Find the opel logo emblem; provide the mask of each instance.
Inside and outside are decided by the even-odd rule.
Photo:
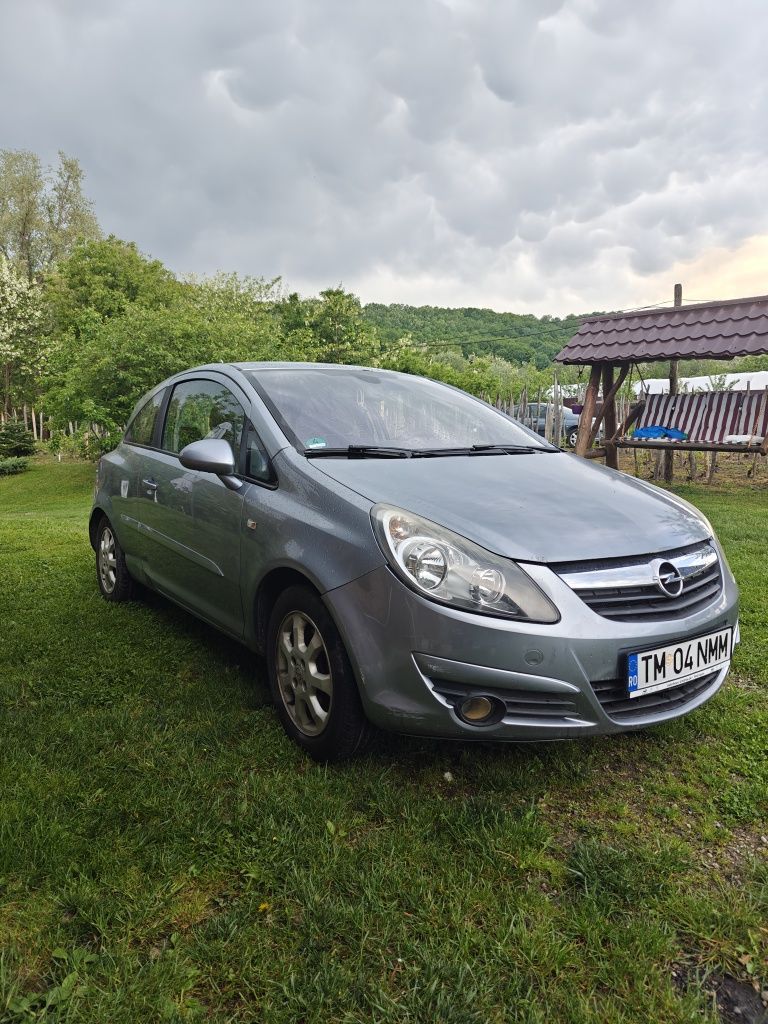
[[[670,598],[675,598],[680,596],[683,590],[684,582],[682,575],[675,565],[667,561],[662,561],[657,566],[654,578],[656,584],[661,593]]]

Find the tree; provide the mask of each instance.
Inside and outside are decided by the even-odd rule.
[[[35,442],[32,433],[27,430],[23,422],[16,420],[8,420],[0,426],[0,459],[23,457],[34,454],[35,448]]]
[[[109,430],[124,424],[135,403],[144,392],[168,376],[195,365],[213,362],[286,358],[286,352],[280,327],[270,303],[257,300],[261,287],[226,277],[196,282],[176,283],[169,303],[146,304],[138,299],[127,302],[120,313],[102,317],[94,307],[87,307],[77,320],[77,331],[69,330],[62,340],[46,399],[46,407],[60,424],[74,419],[97,423]]]
[[[167,307],[177,299],[183,289],[172,273],[161,262],[143,255],[134,243],[111,236],[103,240],[80,242],[45,278],[45,295],[50,311],[52,331],[61,337],[70,331],[79,336],[83,323],[92,321],[94,317],[102,321],[121,315],[130,303],[137,303],[147,308]]]
[[[0,255],[0,363],[2,367],[3,407],[6,417],[10,414],[14,386],[19,376],[36,377],[41,369],[44,358],[44,348],[38,343],[37,330],[40,323],[42,312],[40,287],[19,274],[4,255]]]
[[[60,152],[57,168],[44,167],[37,155],[29,151],[0,150],[0,252],[31,281],[74,247],[78,240],[99,238],[100,232],[90,201],[84,196],[82,189],[84,174],[78,161]]]
[[[301,318],[294,296],[289,296],[287,311],[296,326],[297,339],[303,338],[309,349],[304,356],[319,361],[333,363],[353,363],[368,364],[375,361],[381,348],[376,328],[365,319],[359,298],[340,287],[323,290],[319,299],[302,300],[306,311]]]

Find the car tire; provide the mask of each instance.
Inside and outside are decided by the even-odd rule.
[[[136,585],[127,568],[124,554],[111,523],[107,518],[103,516],[97,529],[95,550],[97,579],[100,592],[105,600],[113,602],[124,602],[134,598],[136,591]]]
[[[578,428],[574,428],[567,433],[566,437],[568,446],[575,449],[578,435]]]
[[[317,762],[335,762],[347,759],[363,751],[373,731],[364,714],[355,677],[339,631],[317,593],[308,586],[295,585],[288,588],[277,599],[270,615],[266,637],[266,656],[269,685],[278,716],[288,736]]]

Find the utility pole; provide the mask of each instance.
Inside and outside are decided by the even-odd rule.
[[[676,358],[670,361],[669,370],[669,395],[677,395],[679,392],[679,362]],[[663,475],[666,483],[672,483],[674,472],[673,451],[668,451],[664,453],[664,470]],[[678,283],[674,287],[674,307],[678,308],[682,306],[682,285]]]

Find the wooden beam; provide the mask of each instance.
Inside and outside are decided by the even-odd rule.
[[[679,392],[679,361],[676,359],[670,361],[669,372],[669,395],[677,395]],[[664,458],[663,475],[666,483],[672,483],[674,475],[674,469],[673,452],[670,451]],[[682,304],[682,285],[677,283],[674,287],[674,307],[679,308]]]
[[[580,416],[576,447],[576,454],[582,457],[586,456],[587,450],[591,447],[592,441],[591,433],[592,421],[594,416],[601,373],[601,364],[594,364],[591,368],[589,381],[587,385],[583,409]]]
[[[592,448],[587,451],[585,456],[583,456],[587,459],[593,459],[602,458],[606,456],[606,447],[601,447],[599,448]]]
[[[629,364],[621,364],[621,367],[618,379],[614,382],[609,392],[603,395],[603,403],[600,411],[595,418],[592,424],[590,435],[587,448],[591,447],[595,440],[607,408],[610,408],[615,399],[616,394],[624,382],[629,371]]]
[[[731,442],[681,441],[647,440],[640,440],[636,441],[630,439],[617,441],[616,445],[620,448],[653,449],[667,452],[671,454],[677,450],[737,452],[748,454],[756,452],[763,455],[768,454],[762,447],[754,444],[750,445]]]
[[[614,381],[614,364],[606,364],[603,368],[602,375],[603,411],[604,430],[606,439],[605,450],[606,466],[618,470],[618,455],[616,447],[610,442],[616,431],[616,406],[615,397],[617,392],[613,389]]]
[[[641,400],[633,406],[631,406],[628,414],[622,423],[618,427],[609,441],[614,444],[626,435],[629,428],[639,417],[644,407],[645,402]]]
[[[765,421],[766,404],[768,403],[768,387],[765,387],[759,413],[756,417],[755,423],[753,426],[753,434],[757,435],[757,431]],[[763,435],[763,439],[759,449],[760,454],[764,455],[768,454],[768,429],[766,429]]]

